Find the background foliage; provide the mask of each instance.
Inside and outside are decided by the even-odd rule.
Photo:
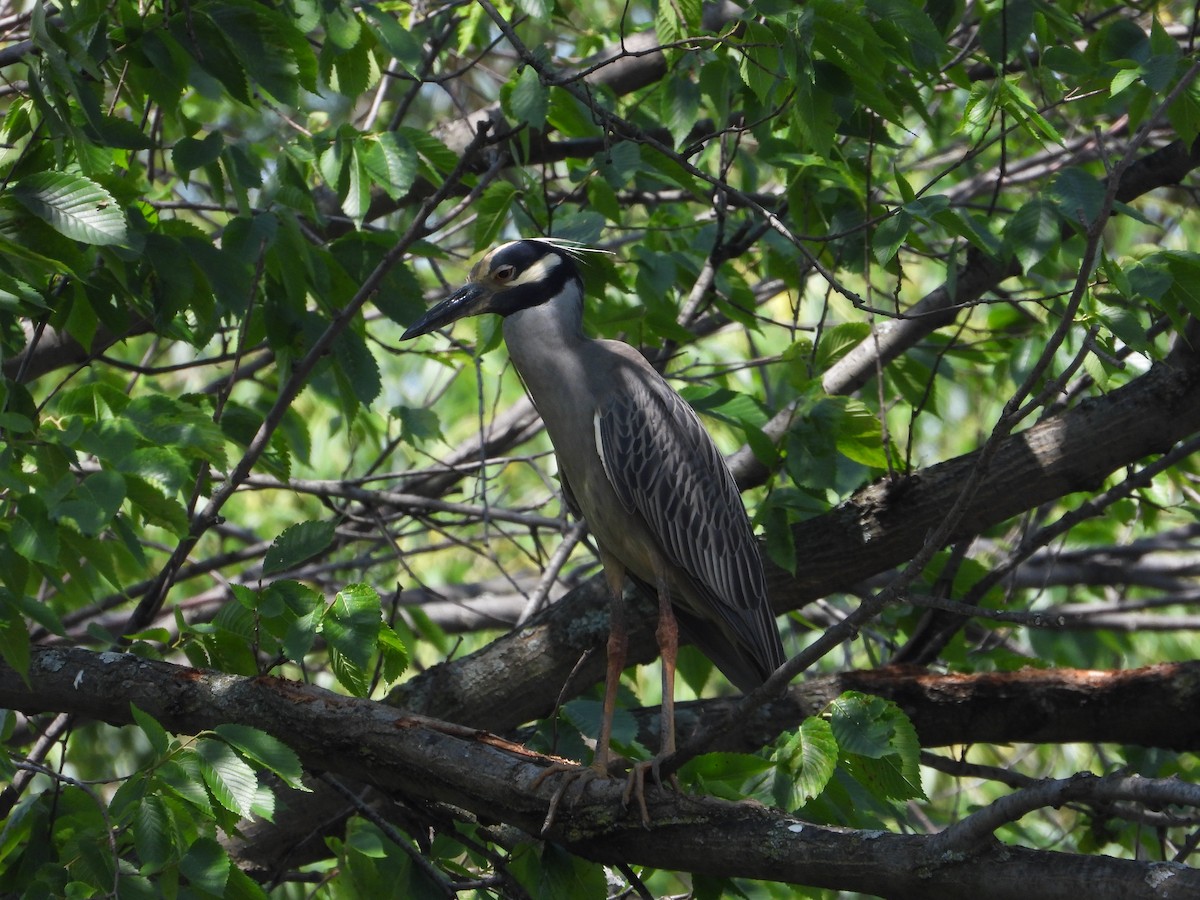
[[[445,3],[204,0],[181,4],[83,1],[6,5],[0,52],[0,635],[3,772],[0,892],[15,896],[591,896],[635,894],[794,896],[793,890],[953,896],[963,873],[921,865],[947,846],[978,863],[981,897],[1053,882],[1058,863],[1109,866],[1112,897],[1186,890],[1197,843],[1193,667],[1140,669],[1196,656],[1195,458],[1200,422],[1193,320],[1200,308],[1193,169],[1200,116],[1194,8],[1187,3],[869,2]],[[774,875],[750,826],[719,831],[720,860],[699,817],[679,832],[661,814],[645,836],[600,797],[607,819],[587,820],[587,800],[560,805],[543,844],[496,821],[536,832],[554,788],[516,779],[534,810],[498,804],[462,762],[454,797],[431,776],[397,784],[361,761],[360,781],[390,788],[386,803],[309,745],[299,722],[251,706],[206,724],[124,682],[87,696],[108,650],[239,676],[275,675],[398,706],[579,759],[595,726],[605,618],[586,532],[566,519],[548,446],[489,319],[407,346],[397,336],[491,244],[520,235],[551,235],[614,251],[587,257],[590,331],[634,342],[667,371],[728,452],[761,535],[793,675],[792,706],[742,711],[736,738],[708,739],[680,773],[687,789],[731,800],[752,797],[806,821],[914,837],[859,867]],[[654,746],[655,671],[628,673],[617,737],[631,755]],[[681,694],[712,698],[730,690],[699,655],[682,657]],[[922,677],[957,686],[944,730]],[[46,680],[67,657],[80,666],[74,702]],[[1031,852],[996,871],[993,837]],[[720,701],[690,707],[701,727]]]

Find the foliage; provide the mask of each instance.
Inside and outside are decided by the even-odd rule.
[[[0,153],[0,658],[36,691],[35,647],[113,648],[244,677],[274,674],[376,699],[447,661],[464,664],[523,614],[582,582],[597,566],[587,541],[554,555],[567,522],[547,450],[490,320],[411,347],[398,338],[431,299],[465,277],[471,257],[504,238],[546,234],[614,250],[613,261],[587,256],[590,331],[636,343],[662,364],[732,457],[763,544],[790,654],[876,596],[860,640],[810,663],[826,673],[900,659],[958,673],[998,674],[1022,667],[1117,669],[1195,657],[1192,571],[1180,563],[1194,532],[1194,426],[1040,498],[963,536],[953,511],[885,595],[849,554],[835,592],[816,605],[800,586],[813,557],[795,531],[874,481],[907,491],[931,465],[980,450],[979,478],[1006,435],[1109,397],[1179,358],[1200,310],[1194,198],[1182,187],[1200,130],[1194,11],[1189,4],[929,0],[623,4],[521,1],[514,5],[222,0],[175,4],[88,1],[9,8]],[[265,721],[175,737],[137,707],[123,730],[36,705],[6,714],[0,892],[15,896],[300,896],[311,881],[327,896],[599,896],[644,877],[653,893],[684,890],[686,875],[596,864],[553,843],[507,842],[470,816],[419,804],[387,823],[367,804],[318,851],[273,872],[248,862],[245,820],[300,801],[306,764]],[[812,820],[852,827],[931,831],[1036,779],[1129,767],[1150,778],[1195,777],[1187,756],[1138,745],[983,746],[971,763],[926,752],[904,705],[852,691],[801,716],[770,757],[718,751],[682,769],[684,785],[732,800],[754,795]],[[1006,821],[1004,837],[1039,850],[1188,862],[1195,817],[1130,806],[1046,810],[1042,825]],[[597,687],[571,682],[564,716],[545,717],[531,745],[577,755],[595,732]],[[777,885],[697,875],[696,896],[771,896]],[[549,712],[580,652],[561,647],[563,679],[528,685],[510,671],[512,696],[536,691]],[[681,694],[721,693],[707,659],[682,655]],[[623,684],[621,707],[658,702],[651,668]],[[482,726],[513,733],[524,724],[493,700]],[[654,746],[622,717],[618,743],[633,753]],[[961,600],[979,616],[943,618]],[[1116,436],[1089,436],[1099,458]],[[452,717],[444,696],[424,713]]]

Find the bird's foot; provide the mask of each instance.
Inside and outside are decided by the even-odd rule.
[[[569,788],[578,783],[579,789],[576,801],[581,796],[588,783],[597,778],[607,778],[611,776],[606,767],[598,761],[589,766],[568,762],[555,762],[542,771],[533,781],[532,787],[535,791],[548,778],[554,775],[563,775],[551,799],[546,816],[541,827],[541,834],[545,836],[553,824],[559,807]]]
[[[660,765],[664,755],[659,755],[650,760],[635,763],[630,770],[623,795],[623,806],[628,809],[631,799],[636,799],[643,827],[648,829],[651,822],[645,799],[645,778],[648,770],[651,774],[655,785],[661,790],[664,786],[660,771]],[[676,775],[672,773],[667,776],[668,786],[677,792],[681,791]]]

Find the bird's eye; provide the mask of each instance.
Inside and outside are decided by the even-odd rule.
[[[515,273],[514,267],[510,265],[505,265],[498,268],[492,273],[492,277],[499,282],[506,282],[512,279]]]

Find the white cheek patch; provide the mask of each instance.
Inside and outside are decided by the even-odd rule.
[[[550,253],[538,260],[513,280],[507,283],[505,287],[512,287],[544,281],[555,268],[561,264],[560,256]]]

